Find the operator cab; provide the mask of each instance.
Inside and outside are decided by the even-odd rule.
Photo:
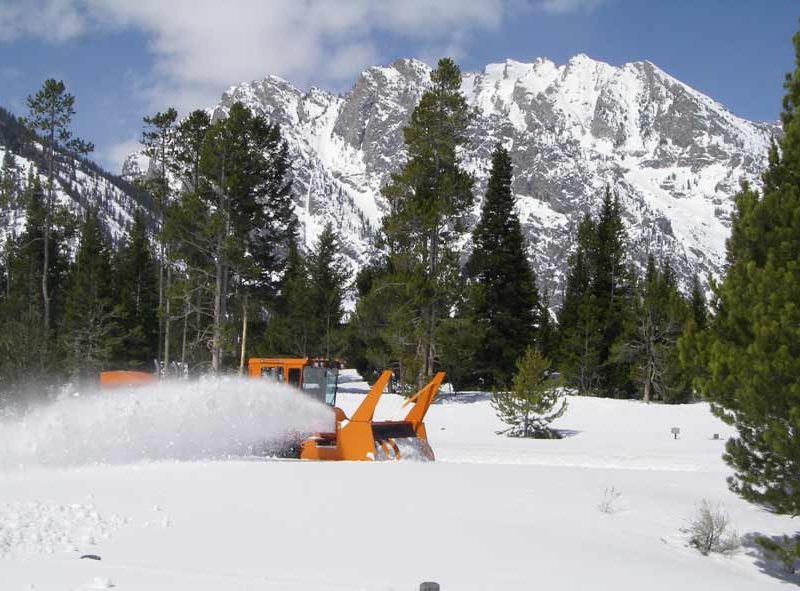
[[[270,380],[279,383],[285,383],[300,389],[310,396],[330,406],[335,406],[340,362],[317,358],[251,358],[248,362],[248,375],[252,377]]]

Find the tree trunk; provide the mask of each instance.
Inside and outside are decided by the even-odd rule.
[[[240,357],[240,366],[239,371],[240,375],[245,375],[245,369],[246,347],[247,337],[248,315],[247,299],[246,295],[244,299],[243,310],[242,335]]]
[[[164,335],[164,368],[165,372],[169,372],[170,354],[170,332],[171,298],[165,297],[165,315],[164,322],[165,326]],[[166,291],[168,292],[170,288],[171,278],[171,271],[170,267],[167,267],[166,284]]]
[[[41,284],[43,303],[43,320],[45,336],[44,345],[47,348],[51,323],[50,298],[48,281],[49,271],[49,243],[52,209],[53,205],[54,171],[55,131],[56,125],[55,116],[55,112],[51,110],[50,129],[50,134],[48,150],[48,187],[46,203],[45,219],[43,233],[43,259],[42,280]]]
[[[217,242],[217,250],[215,264],[215,273],[214,310],[212,344],[212,371],[217,374],[220,369],[221,329],[222,317],[223,268],[222,257],[222,248],[223,238],[220,232]]]
[[[188,298],[185,297],[183,307],[183,328],[182,335],[181,358],[181,367],[185,366],[186,350],[187,339],[189,308]]]
[[[158,316],[159,320],[158,335],[157,363],[160,371],[161,367],[162,355],[164,323],[164,309],[163,305],[164,295],[164,253],[165,255],[163,240],[159,239],[159,285],[158,289],[159,293],[158,300]]]
[[[429,278],[431,290],[431,299],[429,303],[428,317],[427,338],[424,368],[425,380],[433,374],[435,358],[435,338],[437,314],[436,305],[436,287],[438,267],[438,222],[435,222],[430,234],[429,257]]]

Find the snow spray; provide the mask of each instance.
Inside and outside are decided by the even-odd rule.
[[[145,461],[221,459],[274,454],[289,440],[295,441],[315,431],[330,430],[334,427],[334,416],[331,408],[288,386],[259,380],[229,377],[207,377],[196,381],[163,381],[156,384],[65,396],[55,402],[35,407],[21,416],[0,418],[0,470],[8,470],[47,466],[56,467],[96,464],[121,464]]]

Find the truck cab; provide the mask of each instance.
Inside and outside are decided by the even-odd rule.
[[[252,378],[264,379],[279,383],[284,383],[300,389],[307,394],[330,406],[335,406],[340,362],[319,358],[305,358],[252,358],[248,360],[248,376]]]

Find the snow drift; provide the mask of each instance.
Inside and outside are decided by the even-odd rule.
[[[333,428],[333,414],[330,408],[287,386],[237,378],[206,378],[195,382],[165,381],[155,385],[76,395],[34,409],[22,416],[0,420],[0,470],[22,469],[34,466],[72,466],[88,464],[120,464],[144,461],[213,459],[274,454],[288,442],[311,432]]]

